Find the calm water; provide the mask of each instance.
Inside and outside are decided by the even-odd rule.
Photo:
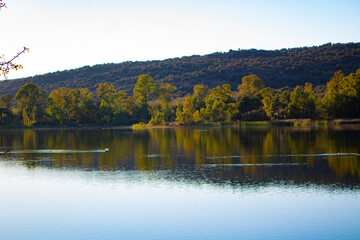
[[[116,129],[59,130],[1,130],[0,136],[0,239],[164,239],[360,239],[360,127],[349,126],[345,127],[299,128],[278,127],[216,128]]]

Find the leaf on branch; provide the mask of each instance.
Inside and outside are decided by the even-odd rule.
[[[2,57],[4,60],[2,61],[0,61],[0,70],[2,73],[0,75],[4,75],[5,79],[7,79],[7,76],[6,76],[9,72],[10,70],[15,69],[17,71],[18,69],[22,69],[23,67],[20,65],[13,63],[13,60],[17,58],[23,53],[26,51],[29,51],[29,48],[24,47],[24,49],[15,56],[9,61],[5,61],[5,59],[6,58]]]

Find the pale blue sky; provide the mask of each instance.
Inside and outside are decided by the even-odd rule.
[[[360,0],[325,1],[319,0],[306,1],[286,0],[254,0],[250,1],[234,0],[155,0],[151,1],[141,0],[65,0],[59,1],[37,0],[3,0],[7,5],[7,9],[0,10],[0,19],[2,27],[0,39],[0,53],[9,58],[25,46],[30,48],[30,53],[23,54],[17,62],[23,65],[24,69],[9,74],[8,78],[16,78],[96,64],[142,60],[156,60],[193,55],[201,55],[233,49],[248,49],[252,48],[269,50],[285,48],[321,45],[330,42],[335,43],[360,42],[360,13]]]

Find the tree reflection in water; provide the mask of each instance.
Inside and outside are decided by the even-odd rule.
[[[4,130],[0,132],[0,143],[2,147],[0,159],[16,161],[29,167],[70,168],[83,170],[104,171],[133,170],[157,173],[159,177],[173,180],[203,182],[218,184],[252,184],[287,183],[303,185],[310,184],[337,186],[358,187],[360,178],[360,127],[355,126],[335,127],[302,128],[288,127],[234,127],[212,128],[164,128],[142,129],[92,129]],[[24,150],[47,150],[75,150],[62,153],[58,151],[50,152],[45,151],[20,153]],[[110,148],[108,152],[82,152],[86,150],[96,150]]]

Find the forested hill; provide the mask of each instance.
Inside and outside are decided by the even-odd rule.
[[[95,91],[99,83],[104,82],[114,84],[117,89],[131,93],[139,75],[148,74],[152,76],[156,82],[170,83],[178,87],[177,96],[181,96],[192,91],[194,85],[203,84],[213,87],[226,83],[231,84],[234,91],[240,83],[243,76],[254,74],[258,75],[268,87],[277,88],[288,86],[304,85],[305,82],[310,82],[316,85],[322,85],[329,81],[336,70],[341,70],[346,74],[356,71],[360,66],[360,43],[334,44],[329,43],[321,46],[277,50],[273,51],[255,49],[230,51],[225,53],[215,53],[203,56],[196,56],[168,59],[161,61],[131,62],[126,62],[115,64],[104,64],[91,67],[87,66],[77,69],[52,73],[26,78],[0,82],[0,95],[10,93],[13,97],[21,86],[28,82],[32,82],[40,86],[47,94],[60,87],[77,88],[88,88],[92,91]]]

